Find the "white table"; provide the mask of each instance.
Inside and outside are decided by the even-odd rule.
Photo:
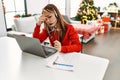
[[[74,72],[70,72],[56,69],[51,68],[47,68],[46,65],[48,60],[54,56],[54,55],[48,58],[42,58],[38,56],[32,55],[31,54],[22,52],[14,38],[6,37],[1,37],[0,40],[0,80],[102,80],[106,71],[106,70],[108,66],[109,61],[106,59],[97,57],[84,54],[80,54],[78,61],[78,65],[80,66],[76,68]]]

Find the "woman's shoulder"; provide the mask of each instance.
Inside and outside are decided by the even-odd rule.
[[[74,29],[73,25],[71,24],[67,24],[68,29]]]
[[[72,24],[67,24],[67,26],[72,26]]]

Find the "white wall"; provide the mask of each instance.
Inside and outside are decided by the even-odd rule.
[[[66,13],[65,9],[66,5],[65,2],[68,0],[49,0],[50,4],[52,4],[57,5],[55,6],[59,9],[60,13],[65,15]]]
[[[0,37],[6,35],[7,33],[5,25],[4,17],[2,5],[1,0],[0,1]]]
[[[111,3],[116,2],[120,10],[120,0],[94,0],[94,3],[96,7],[101,7],[102,8],[106,7]]]
[[[42,8],[48,4],[49,0],[26,0],[27,4],[27,13],[30,14],[41,14]]]
[[[69,0],[71,1],[70,4],[70,17],[75,17],[77,13],[80,6],[80,4],[82,0]]]

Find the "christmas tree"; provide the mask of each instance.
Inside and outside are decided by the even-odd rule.
[[[75,15],[75,20],[80,21],[81,21],[82,24],[85,24],[87,20],[96,20],[97,18],[97,10],[98,12],[97,7],[94,6],[94,1],[92,0],[82,0],[82,2],[80,4],[80,9],[79,7],[76,17]]]

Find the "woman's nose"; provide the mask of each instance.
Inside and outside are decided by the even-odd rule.
[[[49,20],[50,19],[46,18],[46,22],[49,22]]]

